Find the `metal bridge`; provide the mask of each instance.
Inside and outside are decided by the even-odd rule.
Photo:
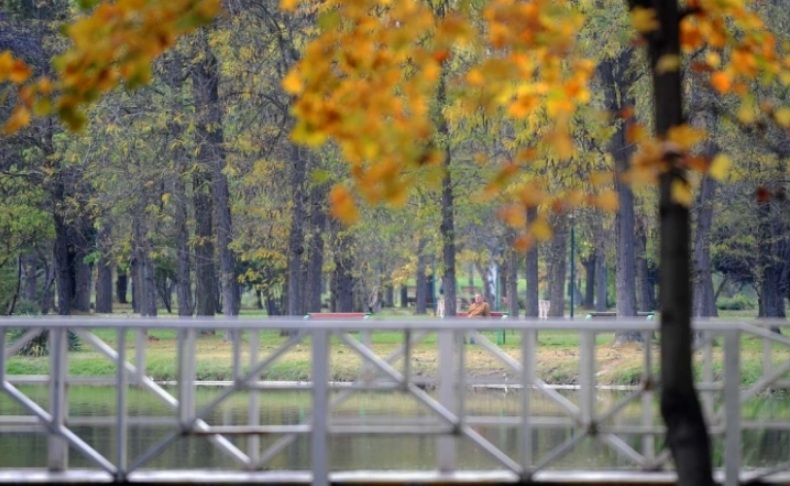
[[[110,318],[41,318],[0,318],[0,401],[10,400],[25,413],[0,416],[0,434],[26,432],[46,437],[46,467],[0,467],[0,482],[47,481],[74,482],[284,482],[326,484],[333,482],[423,482],[484,481],[673,483],[676,479],[668,450],[663,445],[664,428],[657,411],[656,346],[644,345],[641,381],[612,403],[601,403],[597,383],[597,336],[620,331],[641,331],[649,344],[654,338],[659,323],[646,320],[514,320],[490,321],[411,319],[365,320]],[[695,356],[702,364],[698,385],[710,432],[719,453],[717,479],[730,486],[754,481],[781,482],[789,480],[790,456],[765,468],[744,465],[743,434],[750,430],[790,431],[790,419],[751,418],[743,406],[762,393],[789,387],[790,339],[767,328],[780,323],[706,321],[694,323],[701,336]],[[393,467],[382,470],[340,470],[333,464],[330,443],[342,436],[435,437],[434,464],[428,468]],[[544,331],[563,331],[578,338],[578,389],[571,398],[536,376],[538,334]],[[197,404],[197,343],[201,328],[224,331],[231,342],[233,380],[207,403]],[[346,417],[333,413],[345,400],[362,393],[397,393],[411,398],[422,410],[413,417]],[[201,437],[228,458],[233,467],[187,469],[150,467],[161,454],[189,437]],[[311,397],[310,412],[293,424],[261,423],[261,396],[288,388],[307,390]],[[170,388],[145,375],[147,360],[156,352],[145,333],[164,329],[174,330],[178,336],[177,379]],[[115,406],[102,417],[87,418],[69,414],[68,386],[85,384],[113,386]],[[104,379],[69,374],[68,332],[78,333],[83,346],[97,349],[114,369],[113,376]],[[504,415],[481,415],[470,410],[465,391],[474,386],[502,387],[518,395],[517,412]],[[43,330],[48,330],[50,354],[46,371],[35,377],[8,373],[12,357]],[[311,382],[270,383],[260,377],[283,356],[298,346],[309,348]],[[621,460],[616,468],[559,468],[561,459],[589,440],[596,444],[592,450],[613,450]],[[469,349],[488,353],[509,371],[505,377],[481,379],[468,377],[466,356]],[[742,388],[741,356],[743,339],[761,342],[763,357],[761,375]],[[299,470],[281,469],[273,459],[299,439],[309,441],[309,467]],[[331,380],[337,359],[330,359],[332,348],[340,346],[360,362],[356,381],[340,383]],[[129,417],[127,407],[131,391],[148,393],[165,407],[166,412],[150,417]],[[248,412],[242,421],[211,421],[212,412],[232,397],[245,399]],[[154,423],[168,431],[141,452],[131,447],[136,439],[129,429],[140,423]],[[91,421],[112,428],[113,446],[105,450],[95,445],[80,426]],[[468,469],[457,454],[462,443],[488,457],[496,466],[486,469]],[[438,362],[433,376],[415,372],[415,348],[434,347]],[[516,447],[505,447],[479,431],[485,425],[515,430]],[[540,447],[537,431],[553,427],[569,431],[551,451]],[[394,351],[380,354],[372,344],[379,333],[401,336]],[[261,334],[288,329],[291,337],[274,346],[261,347]],[[503,331],[521,345],[505,349],[490,338]],[[70,453],[87,459],[91,467],[69,468]],[[553,404],[552,412],[536,413],[537,399]],[[636,404],[640,405],[638,418],[618,419]],[[48,388],[46,401],[31,395],[30,389]],[[27,330],[13,341],[10,330]]]

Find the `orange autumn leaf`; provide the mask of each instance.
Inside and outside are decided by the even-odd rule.
[[[519,205],[510,205],[500,210],[499,214],[499,218],[509,226],[516,228],[523,228],[526,223],[526,215],[523,207]]]
[[[619,204],[619,200],[616,192],[611,190],[602,193],[595,197],[594,204],[598,207],[606,211],[613,212],[617,211]]]
[[[352,195],[346,187],[339,185],[334,185],[329,194],[330,208],[330,214],[337,219],[345,224],[352,224],[359,220],[359,212],[354,202]]]
[[[8,75],[10,81],[17,84],[21,84],[28,80],[32,72],[32,70],[21,60],[17,59],[14,62]]]
[[[16,106],[11,115],[4,125],[2,132],[6,135],[11,135],[19,131],[23,127],[29,124],[31,116],[30,110],[23,106]]]
[[[732,81],[729,75],[728,75],[722,71],[717,71],[710,75],[710,82],[714,89],[721,94],[726,94],[731,90],[732,86]]]

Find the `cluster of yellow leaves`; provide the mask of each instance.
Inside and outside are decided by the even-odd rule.
[[[790,86],[790,44],[787,40],[780,50],[776,36],[768,30],[760,16],[749,8],[749,2],[744,0],[690,0],[689,5],[692,15],[685,16],[681,24],[681,46],[686,53],[706,47],[705,60],[692,66],[695,70],[709,73],[709,82],[718,93],[724,95],[732,93],[742,98],[742,104],[737,117],[744,123],[754,123],[756,113],[754,100],[748,93],[750,83],[756,80],[767,83],[777,81],[785,87]],[[781,107],[769,113],[784,128],[790,127],[790,108]]]
[[[470,114],[502,110],[515,118],[524,118],[540,110],[554,122],[545,137],[561,159],[575,153],[568,123],[577,106],[589,101],[588,82],[594,71],[594,63],[575,54],[575,38],[584,20],[566,0],[536,0],[526,3],[498,0],[487,2],[475,23],[469,3],[465,12],[447,12],[432,9],[431,2],[408,0],[299,1],[283,0],[280,6],[287,10],[319,6],[321,34],[308,45],[300,61],[283,80],[283,87],[296,98],[293,109],[297,121],[292,136],[297,142],[318,146],[331,139],[337,144],[350,167],[356,191],[368,202],[405,203],[412,168],[441,164],[443,157],[435,142],[435,114],[431,108],[440,82],[452,83],[450,89],[464,91],[464,111]],[[442,77],[459,45],[489,52],[482,61],[457,74]],[[346,188],[333,191],[333,214],[345,221],[353,221],[357,213]]]
[[[790,58],[780,53],[790,51],[790,43],[780,50],[775,36],[767,30],[760,16],[749,9],[748,1],[740,0],[690,0],[687,5],[688,13],[681,22],[681,47],[686,54],[704,49],[704,60],[691,65],[694,71],[708,73],[710,86],[721,95],[734,94],[741,98],[741,105],[736,116],[744,124],[756,122],[757,110],[755,99],[749,92],[749,84],[757,80],[767,83],[777,81],[785,87],[790,86]],[[672,128],[663,140],[650,137],[642,125],[634,123],[629,129],[628,137],[630,142],[638,144],[640,148],[632,161],[632,166],[627,176],[628,182],[655,184],[659,174],[673,166],[707,174],[718,180],[725,178],[732,164],[728,156],[721,154],[713,158],[693,154],[693,148],[706,137],[706,132],[684,125]],[[652,9],[635,8],[631,13],[632,24],[640,34],[647,35],[660,27]],[[784,128],[790,127],[790,107],[775,107],[770,101],[760,105],[763,112]],[[674,180],[671,195],[676,202],[689,206],[693,199],[692,187],[685,179]],[[672,71],[680,68],[681,60],[678,56],[667,56],[659,61],[657,71]]]
[[[114,2],[103,2],[90,14],[69,25],[66,32],[72,45],[64,54],[54,60],[58,78],[53,82],[43,78],[23,85],[19,91],[20,102],[5,125],[4,131],[11,134],[28,123],[31,114],[44,115],[54,112],[72,129],[80,129],[86,120],[80,109],[124,82],[130,88],[149,82],[151,73],[151,62],[165,50],[173,45],[178,37],[210,22],[219,12],[220,0],[118,0]],[[3,53],[0,59],[0,83],[8,81],[21,85],[28,80],[31,71],[11,57],[9,53]],[[57,98],[53,101],[50,95],[57,92]]]
[[[368,201],[405,202],[407,194],[407,170],[410,166],[440,163],[442,159],[429,143],[435,131],[430,107],[451,42],[463,38],[463,28],[453,23],[458,19],[448,18],[440,23],[426,2],[402,1],[323,1],[320,37],[308,45],[301,60],[283,81],[284,89],[297,97],[293,109],[297,117],[293,139],[316,147],[331,138],[337,143],[348,163],[359,193]],[[356,215],[352,197],[339,197],[343,192],[337,188],[333,201],[343,206],[333,206],[333,213],[348,222]],[[293,7],[284,1],[283,7]],[[371,9],[376,9],[376,15],[371,15]]]

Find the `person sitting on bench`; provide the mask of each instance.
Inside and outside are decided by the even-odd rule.
[[[478,293],[475,296],[475,301],[470,305],[467,313],[467,317],[471,318],[476,317],[491,317],[491,311],[490,307],[488,303],[484,301],[482,295]]]

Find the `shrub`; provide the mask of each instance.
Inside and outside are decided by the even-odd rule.
[[[737,294],[733,297],[722,297],[717,300],[716,305],[718,310],[750,310],[756,308],[756,303],[742,294]]]

